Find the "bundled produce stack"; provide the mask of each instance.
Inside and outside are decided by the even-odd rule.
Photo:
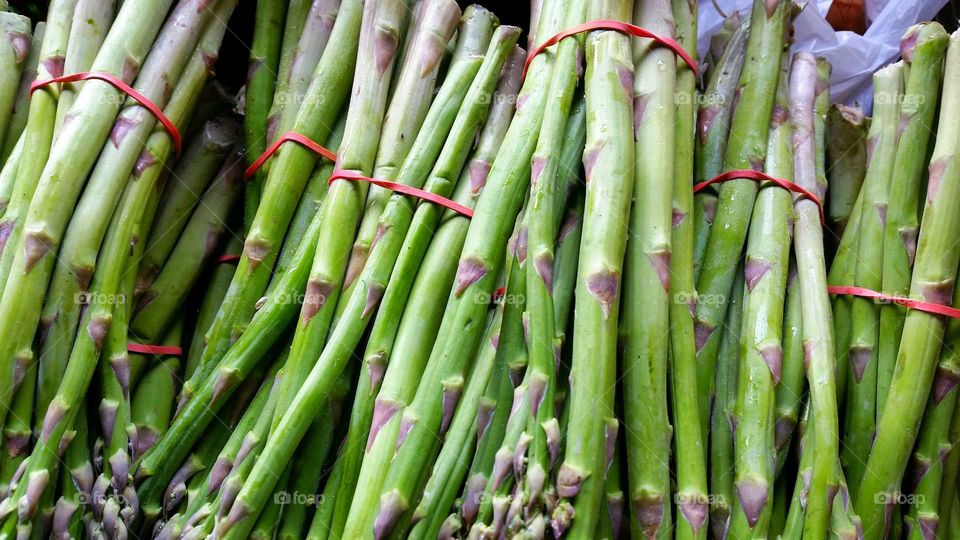
[[[959,400],[960,294],[953,289],[960,258],[960,176],[953,165],[960,94],[960,39],[933,22],[912,26],[901,41],[901,59],[874,74],[874,111],[830,103],[830,65],[790,46],[793,6],[788,0],[755,0],[749,13],[731,14],[697,62],[697,2],[686,0],[533,1],[527,48],[518,46],[522,33],[485,8],[446,0],[259,0],[254,7],[230,0],[52,0],[44,23],[0,10],[0,162],[0,538],[777,538],[960,538]],[[234,10],[252,10],[254,26],[245,86],[227,89],[212,74]]]

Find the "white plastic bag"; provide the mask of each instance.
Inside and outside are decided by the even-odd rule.
[[[948,0],[866,0],[865,5],[869,27],[863,36],[847,31],[835,32],[825,19],[833,0],[813,0],[806,5],[794,21],[794,50],[807,51],[827,59],[832,64],[831,95],[833,101],[849,104],[858,104],[868,109],[871,103],[872,74],[879,68],[896,60],[899,56],[899,42],[906,29],[918,22],[932,19]],[[753,0],[700,0],[698,42],[702,58],[709,44],[709,39],[723,24],[723,15],[717,11],[717,5],[725,14],[737,10],[747,17]]]

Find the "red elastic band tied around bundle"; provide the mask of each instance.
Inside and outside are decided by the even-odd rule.
[[[218,257],[217,262],[220,263],[237,263],[241,259],[240,255],[230,254],[225,254]]]
[[[602,19],[583,23],[562,31],[543,42],[529,54],[524,65],[522,75],[524,79],[529,66],[534,58],[548,48],[571,36],[581,33],[594,30],[609,30],[618,31],[635,37],[652,39],[656,42],[669,48],[687,64],[696,76],[698,72],[698,64],[694,59],[678,42],[671,38],[660,36],[644,28],[621,21]]]
[[[317,154],[335,162],[337,158],[336,154],[300,133],[292,132],[287,132],[282,135],[261,154],[246,170],[244,174],[244,179],[249,180],[280,147],[287,141],[293,141],[303,146]]]
[[[182,141],[180,133],[174,124],[163,112],[161,108],[145,96],[117,77],[108,73],[100,72],[82,72],[53,78],[41,81],[34,81],[30,87],[31,94],[38,89],[56,83],[68,83],[93,79],[107,82],[136,101],[150,112],[161,124],[169,134],[177,156],[181,154]]]
[[[403,184],[367,177],[351,171],[339,170],[334,171],[329,180],[329,184],[337,180],[360,181],[368,182],[394,192],[419,198],[438,205],[448,208],[469,218],[473,218],[473,211],[469,208],[437,194]]]
[[[182,348],[177,346],[149,345],[134,343],[128,343],[127,352],[144,354],[148,354],[168,356],[182,356]]]
[[[960,309],[944,305],[916,300],[904,297],[887,295],[882,293],[861,287],[849,286],[831,286],[827,288],[830,294],[855,296],[883,301],[890,302],[915,310],[957,319],[960,319]]]
[[[711,185],[724,182],[743,179],[761,182],[769,182],[781,188],[798,194],[803,198],[807,199],[816,204],[819,212],[822,224],[826,222],[822,203],[818,197],[808,190],[793,182],[784,179],[773,177],[760,171],[750,170],[734,170],[722,174],[709,180],[695,184],[693,190],[694,193],[699,193]]]

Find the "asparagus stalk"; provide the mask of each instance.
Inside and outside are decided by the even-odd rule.
[[[740,361],[740,351],[739,347],[742,322],[744,280],[742,268],[740,268],[735,279],[730,308],[723,329],[723,336],[719,351],[716,373],[716,394],[711,418],[710,441],[710,493],[711,497],[710,520],[713,537],[722,539],[726,533],[731,512],[731,505],[734,498],[734,428],[737,424],[736,407],[738,373]]]
[[[63,65],[63,74],[81,73],[90,69],[101,47],[114,19],[117,9],[116,0],[77,0],[72,22]],[[62,86],[57,104],[54,136],[59,132],[69,111],[76,99],[78,83],[68,83]]]
[[[41,51],[46,29],[46,22],[40,21],[34,26],[29,55],[24,65],[20,80],[20,86],[10,114],[10,118],[0,156],[0,163],[5,165],[11,160],[17,146],[21,146],[22,135],[27,123],[31,99],[30,88],[37,76]],[[0,190],[0,202],[9,201],[9,195],[12,190],[12,182],[9,189]]]
[[[125,178],[117,177],[117,171],[106,163],[98,165],[99,174],[95,173],[71,220],[76,225],[67,229],[58,258],[62,263],[53,268],[54,275],[41,315],[42,333],[40,337],[42,363],[40,367],[41,382],[37,398],[37,410],[45,410],[59,384],[81,316],[81,300],[85,297],[89,281],[95,267],[102,240],[109,224],[110,214],[103,211],[104,197],[111,198],[111,207],[119,200],[125,185],[156,185],[162,172],[166,170],[165,162],[171,151],[172,142],[164,131],[151,134],[145,145],[141,140],[125,139],[140,154],[132,175],[127,171]],[[201,41],[193,52],[169,100],[166,113],[175,125],[182,125],[190,113],[209,74],[209,62],[214,59],[225,30],[225,24],[213,24],[205,30]],[[226,2],[217,7],[229,12],[234,3]],[[146,189],[144,197],[152,193]],[[128,158],[129,154],[116,154]]]
[[[782,337],[782,345],[783,355],[780,380],[775,389],[776,394],[774,408],[774,434],[775,448],[778,454],[777,465],[777,475],[782,471],[799,419],[800,407],[805,390],[805,366],[803,362],[802,319],[802,301],[800,293],[796,265],[794,260],[788,270]]]
[[[934,116],[943,74],[943,61],[948,39],[942,27],[931,24],[917,26],[908,30],[901,41],[902,56],[910,61],[912,66],[901,110],[901,119],[898,127],[899,139],[893,173],[895,180],[891,185],[883,238],[883,259],[882,291],[887,294],[905,296],[910,290],[912,268],[914,264],[920,218],[923,167],[929,154],[929,143],[935,120]],[[878,399],[886,399],[892,379],[905,317],[900,306],[890,305],[880,307],[880,324],[878,349],[879,363],[883,379],[878,380]]]
[[[698,395],[690,390],[698,387],[695,340],[693,320],[696,298],[694,271],[694,198],[692,187],[694,168],[695,106],[696,78],[691,67],[677,64],[676,97],[674,182],[672,193],[672,222],[669,299],[670,343],[670,380],[671,408],[676,431],[675,444],[678,466],[677,475],[676,501],[678,508],[678,538],[705,538],[707,533],[708,497],[706,455],[706,416],[701,420]],[[678,39],[687,51],[696,56],[696,2],[674,0],[672,4]]]
[[[258,0],[255,15],[255,27],[251,46],[244,104],[245,119],[244,123],[245,145],[250,163],[262,154],[269,143],[267,132],[268,117],[274,95],[278,72],[283,34],[283,23],[289,3],[275,0]],[[258,171],[246,189],[244,214],[246,231],[256,213],[262,193],[265,171]]]
[[[10,201],[14,187],[19,161],[23,153],[23,137],[20,137],[9,158],[0,169],[0,218],[2,218]]]
[[[271,93],[262,96],[269,99],[267,103],[269,107],[266,119],[266,128],[264,144],[272,143],[283,132],[278,132],[279,119],[276,115],[281,109],[287,105],[287,86],[290,81],[289,74],[294,63],[297,49],[300,42],[303,37],[312,0],[292,0],[284,9],[280,16],[283,20],[281,33],[277,35],[272,35],[275,30],[271,28],[270,33],[271,44],[277,39],[278,55],[277,64],[271,64],[275,68],[268,74],[275,82]]]
[[[902,93],[904,68],[895,64],[884,68],[874,74],[875,113],[875,126],[885,128],[871,133],[872,150],[863,185],[863,210],[857,231],[850,231],[858,236],[858,248],[853,278],[847,285],[863,287],[877,291],[881,286],[883,267],[883,252],[877,253],[878,247],[882,246],[883,226],[882,217],[887,208],[897,141],[897,130],[900,114],[899,96],[908,97]],[[850,318],[848,325],[845,363],[839,368],[848,370],[846,408],[841,459],[845,467],[845,475],[854,493],[857,491],[873,438],[877,413],[878,367],[876,343],[879,337],[879,306],[872,300],[852,297],[849,302]],[[923,66],[910,67],[911,76],[917,73]]]
[[[764,163],[771,115],[773,111],[784,40],[785,27],[789,17],[790,3],[781,1],[774,2],[754,0],[746,56],[758,60],[744,64],[738,87],[739,100],[732,117],[729,139],[724,155],[724,168],[728,170],[745,169],[760,169]],[[721,334],[714,331],[724,320],[736,267],[734,263],[742,252],[758,188],[757,183],[749,180],[736,180],[722,185],[697,285],[698,294],[706,301],[698,303],[695,324],[698,359],[701,369],[698,375],[702,390],[713,379],[714,367]],[[709,392],[701,394],[701,409],[705,414],[709,401]]]
[[[745,58],[749,27],[742,22],[731,35],[729,42],[717,55],[718,60],[711,70],[708,84],[702,96],[697,115],[697,129],[695,140],[696,170],[694,178],[698,181],[706,181],[723,173],[725,151],[734,109],[733,105]],[[716,191],[708,190],[696,194],[694,200],[695,239],[694,258],[694,273],[699,275],[717,203]],[[708,380],[698,380],[703,394],[709,396],[707,385],[713,382]]]
[[[867,134],[869,122],[861,108],[838,104],[831,107],[828,117],[826,142],[827,150],[828,171],[832,188],[829,194],[826,211],[835,235],[842,236],[865,178],[867,163]]]
[[[0,49],[0,107],[0,145],[7,134],[8,128],[21,80],[21,74],[28,63],[28,59],[32,42],[30,18],[6,11],[0,13],[0,33],[5,38]]]
[[[188,147],[171,173],[172,179],[166,184],[158,202],[159,208],[151,228],[154,232],[148,238],[144,248],[144,255],[138,266],[136,294],[140,297],[156,278],[182,234],[195,208],[203,208],[200,199],[214,179],[218,177],[217,172],[240,137],[240,123],[238,117],[227,115],[208,122],[201,133]]]
[[[956,504],[958,468],[960,470],[960,452],[955,451],[960,440],[960,418],[955,407],[949,428],[947,443],[946,456],[942,465],[943,472],[940,492],[938,496],[938,507],[937,511],[939,520],[938,529],[942,532],[951,532],[955,524],[951,508]],[[950,337],[955,336],[951,329]],[[951,349],[947,354],[953,354]]]
[[[531,438],[526,455],[526,475],[522,496],[527,520],[546,519],[543,514],[549,515],[547,499],[556,497],[551,474],[559,451],[558,422],[554,411],[559,351],[555,315],[553,275],[557,232],[556,208],[562,201],[557,194],[566,191],[560,167],[565,130],[580,76],[576,65],[583,52],[583,35],[578,35],[562,41],[556,49],[539,137],[531,161],[530,196],[526,215],[528,224],[527,251],[532,265],[526,275],[526,310],[523,323],[527,330],[529,414],[527,435]],[[576,0],[568,4],[564,27],[571,27],[582,23],[586,15],[587,2]]]
[[[775,186],[764,186],[760,189],[752,214],[744,268],[745,289],[736,404],[737,426],[735,433],[735,483],[736,495],[728,533],[735,538],[751,536],[767,537],[772,512],[775,469],[774,411],[775,391],[782,373],[782,337],[787,276],[790,256],[791,200],[790,192]],[[778,86],[776,102],[770,123],[765,172],[779,178],[793,177],[792,142],[793,131],[790,121],[789,57],[784,55]]]
[[[819,210],[814,202],[795,197],[794,246],[802,306],[802,331],[813,422],[812,446],[815,450],[806,500],[803,531],[804,537],[818,538],[825,537],[836,488],[839,431],[836,392],[833,334],[827,291],[822,233]],[[794,176],[796,183],[821,199],[826,191],[825,178],[817,178],[814,108],[817,90],[826,85],[818,85],[817,63],[811,55],[799,52],[794,58],[790,76],[790,103],[794,134]]]
[[[939,533],[942,537],[944,530],[940,528],[948,516],[940,514],[940,499],[945,481],[951,480],[946,473],[954,430],[953,429],[957,393],[956,386],[960,378],[960,357],[957,353],[960,345],[960,320],[953,319],[948,322],[930,397],[927,402],[913,456],[914,466],[914,503],[910,505],[909,514],[905,520],[910,538],[921,538],[932,533]],[[960,305],[960,289],[955,289],[952,305]],[[956,482],[955,473],[951,481]]]
[[[172,250],[161,272],[141,297],[130,327],[135,334],[148,341],[158,338],[174,316],[198,277],[204,265],[208,261],[225,230],[229,212],[242,188],[242,154],[237,147],[233,155],[227,159],[214,182],[200,200],[197,208],[186,224],[180,239]]]
[[[351,416],[351,426],[338,466],[342,463],[343,470],[334,497],[336,508],[329,526],[332,535],[339,536],[344,530],[362,461],[367,464],[364,447],[368,456],[379,455],[383,458],[369,457],[368,471],[375,471],[385,464],[380,459],[389,459],[388,448],[392,453],[392,442],[399,417],[390,419],[391,426],[371,426],[378,409],[391,409],[396,404],[409,403],[433,340],[427,336],[435,335],[442,313],[438,307],[445,303],[456,272],[456,260],[448,255],[458,251],[462,246],[469,222],[465,217],[449,213],[437,229],[436,238],[425,252],[403,249],[394,269],[363,357],[367,366],[361,373],[358,388],[370,388],[370,392],[357,392]],[[514,113],[522,62],[522,51],[515,49],[505,68],[491,105],[487,120],[473,155],[461,173],[457,186],[455,200],[469,207],[474,205]],[[411,338],[422,346],[416,348],[402,342]],[[415,279],[408,286],[403,283],[415,275]],[[384,434],[369,433],[375,427]],[[377,396],[382,381],[385,390]],[[399,377],[398,382],[386,383]],[[412,332],[411,337],[400,337]],[[393,350],[399,351],[394,359]],[[405,364],[401,359],[418,367]]]
[[[57,85],[51,85],[47,91],[32,95],[27,124],[23,135],[24,147],[36,149],[33,159],[25,160],[17,167],[14,187],[0,225],[0,283],[6,291],[6,282],[13,260],[22,227],[42,171],[50,151],[57,100]],[[74,8],[77,0],[63,0],[52,2],[48,9],[47,25],[38,63],[38,80],[47,80],[61,75]]]
[[[414,209],[411,199],[401,195],[393,195],[385,208],[380,227],[383,232],[361,276],[362,287],[353,290],[331,338],[303,386],[293,399],[289,411],[280,421],[265,453],[272,460],[282,461],[290,442],[301,436],[304,419],[311,416],[311,405],[326,391],[330,378],[340,372],[359,340],[373,310],[371,300],[376,301],[385,289],[398,254],[413,218]],[[451,124],[443,111],[448,98],[443,95],[446,85],[436,100],[423,130],[398,177],[401,182],[416,185],[426,180],[426,190],[448,196],[467,158],[467,149],[472,144],[489,104],[490,97],[504,64],[519,34],[518,28],[505,26],[497,30],[479,73],[463,98],[454,99],[453,106],[462,99],[464,104]],[[252,477],[240,497],[262,497],[263,488],[254,483]],[[255,472],[269,471],[270,461],[262,458]],[[438,143],[446,135],[448,140],[441,150]],[[423,177],[433,162],[434,167],[428,178]],[[429,211],[425,205],[417,211]],[[347,531],[351,527],[349,517]],[[439,218],[439,212],[432,210]]]
[[[269,174],[278,181],[267,181],[260,205],[246,238],[242,255],[232,282],[217,317],[209,330],[206,347],[199,363],[200,367],[184,385],[181,402],[191,399],[249,323],[256,304],[266,288],[281,244],[303,190],[318,159],[311,151],[296,144],[287,144],[280,149],[271,166]],[[315,141],[326,140],[333,129],[333,123],[347,97],[354,72],[362,16],[364,11],[375,13],[377,5],[373,3],[365,5],[359,0],[343,0],[329,44],[314,74],[314,79],[308,90],[293,129]]]
[[[569,525],[571,535],[589,537],[601,512],[605,489],[604,476],[612,449],[605,442],[615,438],[610,417],[597,422],[595,400],[608,403],[613,401],[621,268],[626,246],[627,222],[633,183],[634,146],[631,107],[633,66],[629,38],[614,32],[594,32],[587,36],[585,85],[588,123],[584,164],[587,187],[579,267],[577,275],[573,346],[567,439],[564,460],[557,477],[557,494],[562,498],[552,515],[552,527],[558,535]],[[608,15],[622,21],[630,16],[630,2],[619,2],[600,13],[591,11],[590,16]],[[572,524],[566,519],[575,511]]]
[[[206,339],[206,334],[226,293],[233,275],[234,269],[232,261],[219,260],[212,272],[204,287],[206,292],[202,298],[194,324],[194,330],[186,356],[184,378],[189,379],[199,361]],[[238,255],[243,241],[235,236],[230,236],[221,251],[221,257]]]
[[[880,538],[888,528],[884,519],[896,498],[901,478],[918,430],[921,416],[929,394],[945,327],[944,321],[939,317],[919,311],[911,311],[906,318],[896,367],[885,406],[877,425],[876,435],[855,505],[865,527],[864,538]],[[950,38],[938,136],[930,163],[930,176],[923,215],[925,224],[920,235],[913,272],[910,294],[912,298],[942,304],[950,303],[960,253],[953,249],[953,240],[960,231],[959,212],[954,206],[956,198],[951,195],[960,180],[949,163],[956,150],[953,124],[946,120],[958,107],[956,90],[960,35]],[[928,34],[929,25],[909,30],[907,35]]]
[[[133,394],[131,402],[131,422],[135,429],[135,437],[134,459],[148,450],[162,435],[167,429],[172,414],[177,380],[180,367],[180,360],[176,358],[170,358],[146,372]]]
[[[636,71],[633,89],[636,145],[643,150],[636,153],[633,199],[644,203],[631,206],[630,233],[624,265],[624,305],[631,306],[645,304],[642,310],[628,309],[623,311],[621,331],[623,338],[623,395],[626,444],[626,463],[630,500],[637,517],[631,520],[631,531],[634,536],[655,536],[662,526],[664,531],[671,529],[669,456],[671,445],[671,433],[667,405],[667,365],[671,341],[664,338],[670,330],[669,309],[670,264],[671,258],[672,182],[663,179],[674,179],[676,57],[675,53],[648,40],[635,40],[633,52]],[[635,3],[634,18],[639,25],[661,35],[674,35],[674,19],[670,2],[666,0]],[[613,388],[597,388],[593,390],[613,393]]]
[[[0,351],[0,366],[7,366],[0,380],[8,382],[18,358],[28,353],[41,311],[45,291],[74,203],[97,156],[97,151],[108,139],[108,131],[119,109],[118,90],[106,83],[93,80],[78,94],[74,108],[76,115],[61,131],[51,151],[23,224],[23,235],[14,234],[11,238],[17,248],[13,257],[12,271],[0,305],[5,316],[0,319],[0,334],[3,338],[3,347]],[[180,72],[196,42],[199,27],[209,14],[209,10],[198,10],[194,0],[180,4],[162,34],[135,85],[146,96],[159,100],[164,87],[162,81]],[[135,2],[125,4],[92,69],[123,76],[123,66],[139,62],[147,51],[161,21],[159,15],[148,17],[132,12],[141,9],[166,13],[163,0],[158,7],[150,0],[142,0],[148,4],[142,6]],[[115,165],[129,164],[113,174],[125,179],[144,144],[136,135],[148,133],[156,121],[140,105],[125,108],[111,139],[118,161],[108,160]],[[9,396],[0,401],[0,418],[5,417]],[[109,216],[99,207],[99,213]]]

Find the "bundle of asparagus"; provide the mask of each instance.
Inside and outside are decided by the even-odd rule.
[[[0,161],[0,537],[197,538],[822,538],[949,537],[960,526],[958,361],[960,292],[954,291],[960,226],[953,158],[960,40],[935,23],[919,23],[903,36],[900,61],[876,71],[872,119],[859,108],[830,104],[828,63],[803,52],[789,53],[791,2],[754,0],[750,13],[731,14],[697,66],[697,3],[684,0],[533,1],[527,53],[517,45],[522,32],[483,7],[446,0],[264,0],[248,7],[231,0],[53,0],[44,23],[1,10]],[[227,90],[211,76],[232,14],[235,8],[254,10],[247,84]]]

